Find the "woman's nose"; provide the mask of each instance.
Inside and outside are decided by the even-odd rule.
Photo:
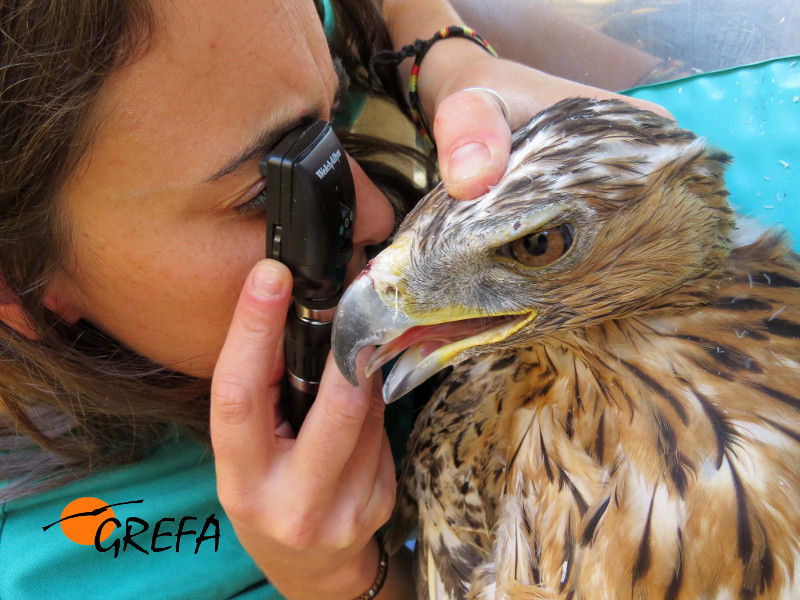
[[[380,243],[388,237],[394,227],[394,210],[386,197],[367,176],[363,170],[353,158],[347,155],[353,178],[356,192],[356,220],[354,230],[354,247],[360,247]]]

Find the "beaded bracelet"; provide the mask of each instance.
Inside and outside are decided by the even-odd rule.
[[[378,569],[374,580],[370,588],[353,600],[370,600],[374,598],[382,588],[386,580],[388,569],[388,554],[385,548],[381,532],[376,532],[375,536],[377,540],[379,549],[379,556]]]
[[[418,78],[421,62],[430,48],[435,42],[450,37],[459,37],[471,40],[480,45],[493,56],[497,57],[497,53],[487,41],[470,27],[451,26],[437,31],[432,38],[425,40],[418,39],[412,44],[404,46],[398,51],[383,50],[376,53],[370,61],[369,68],[370,74],[375,80],[380,80],[375,71],[375,65],[398,65],[405,59],[414,55],[415,59],[409,80],[409,102],[412,120],[423,138],[435,146],[431,135],[423,117],[418,93]]]

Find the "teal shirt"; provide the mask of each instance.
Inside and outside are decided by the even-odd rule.
[[[265,580],[263,575],[238,542],[232,527],[216,497],[213,460],[207,450],[189,437],[176,434],[174,438],[163,444],[149,457],[135,464],[106,469],[92,476],[52,490],[0,506],[0,596],[3,600],[152,598],[197,600],[227,598],[248,599],[283,598]],[[92,545],[77,544],[66,537],[58,524],[42,529],[59,520],[64,507],[72,501],[84,497],[96,497],[109,504],[142,501],[111,507],[121,525],[100,545],[110,550],[101,553]],[[146,553],[130,545],[123,551],[123,536],[129,523],[133,534],[144,528],[143,521],[148,529],[131,537]],[[176,533],[183,518],[183,532],[195,531],[182,535],[176,552]],[[207,539],[199,539],[207,520],[210,524],[206,531]],[[154,543],[152,534],[160,520],[159,534]],[[115,558],[113,546],[119,540],[119,552]]]

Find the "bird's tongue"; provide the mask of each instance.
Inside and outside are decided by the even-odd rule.
[[[500,322],[516,319],[516,316],[502,316],[471,319],[424,326],[416,326],[409,329],[396,338],[376,349],[372,355],[366,367],[367,376],[371,376],[375,371],[407,349],[413,346],[414,353],[421,359],[449,344],[475,335],[497,327]]]

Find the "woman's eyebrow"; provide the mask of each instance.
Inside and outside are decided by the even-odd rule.
[[[265,129],[255,136],[252,142],[227,161],[213,174],[202,181],[203,184],[213,183],[231,174],[246,164],[264,154],[286,133],[303,122],[313,119],[317,119],[321,113],[321,107],[315,107],[310,114],[299,116],[292,120],[277,127],[271,124]]]
[[[230,159],[219,169],[215,173],[203,180],[203,184],[213,183],[231,174],[244,165],[265,153],[282,137],[292,129],[304,122],[321,118],[323,110],[321,106],[316,106],[306,115],[300,116],[287,123],[277,126],[269,126],[254,138],[253,142]],[[333,66],[337,79],[337,85],[331,105],[331,110],[335,110],[339,105],[347,87],[349,79],[340,60],[333,60]]]
[[[304,122],[321,118],[322,112],[322,106],[315,106],[309,114],[301,116],[279,126],[269,126],[255,137],[253,141],[245,148],[240,151],[212,175],[203,180],[204,184],[213,183],[232,173],[244,165],[264,154],[280,139],[287,133]],[[333,70],[336,75],[336,87],[331,105],[331,111],[335,110],[339,105],[347,87],[349,79],[340,60],[336,59],[333,62]]]

